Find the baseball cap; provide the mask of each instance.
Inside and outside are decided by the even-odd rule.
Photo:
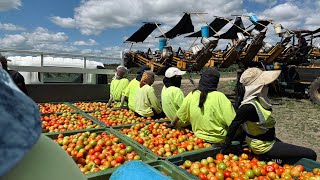
[[[175,67],[171,67],[167,69],[165,73],[165,77],[170,78],[177,75],[183,75],[187,72],[186,71],[182,71]]]
[[[244,71],[240,78],[240,83],[241,83],[245,86],[254,85],[258,85],[262,84],[266,85],[271,83],[277,79],[281,72],[280,70],[264,71],[258,68],[248,68],[248,69]]]

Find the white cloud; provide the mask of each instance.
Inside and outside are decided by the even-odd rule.
[[[75,41],[73,44],[77,46],[91,46],[99,44],[94,40],[92,39],[87,40],[89,41]]]
[[[13,31],[22,31],[26,29],[24,28],[10,23],[0,23],[0,30]]]
[[[1,0],[0,3],[0,11],[6,11],[12,9],[16,9],[20,7],[22,3],[21,4],[21,0]]]
[[[249,1],[257,3],[271,6],[276,4],[277,2],[277,0],[249,0]]]
[[[42,43],[40,44],[34,44],[33,46],[33,50],[39,51],[50,52],[54,52],[75,53],[79,51],[80,50],[76,47],[72,46],[61,43]]]
[[[28,38],[28,42],[29,41],[35,44],[37,43],[56,42],[64,42],[68,40],[68,36],[63,32],[59,32],[55,33],[56,32],[51,32],[47,29],[45,28],[40,27],[36,28],[34,32],[28,33],[23,33],[21,34]]]
[[[205,0],[199,1],[195,0],[191,0],[186,3],[185,0],[177,0],[173,2],[172,0],[125,0],[119,1],[109,0],[88,0],[84,1],[81,1],[80,5],[74,11],[74,17],[62,18],[58,16],[51,17],[52,22],[62,27],[73,27],[75,23],[76,29],[79,29],[82,34],[91,35],[97,35],[106,29],[115,28],[119,28],[134,25],[146,21],[154,21],[163,23],[172,26],[176,24],[182,16],[184,12],[207,12],[208,14],[203,16],[209,21],[213,21],[213,15],[224,16],[227,14],[229,15],[233,13],[241,13],[245,11],[242,9],[243,1],[241,0],[230,0],[226,2],[223,0]],[[198,28],[198,24],[203,24],[196,15],[192,15],[192,19]]]
[[[61,44],[65,43],[68,39],[68,36],[64,34],[66,33],[60,32],[51,32],[47,29],[41,27],[37,27],[34,32],[24,32],[20,34],[9,35],[5,35],[4,38],[0,39],[0,41],[2,48],[15,48],[33,50],[49,50],[50,52],[54,52],[60,48],[58,47],[61,47],[60,51],[65,51],[65,47],[58,46],[59,42]]]
[[[50,18],[51,21],[56,24],[64,28],[75,28],[76,26],[75,20],[72,18],[63,18],[56,16],[54,16]]]
[[[15,35],[5,35],[5,37],[1,39],[0,38],[0,43],[2,47],[7,48],[11,48],[22,47],[26,45],[26,41],[27,39],[26,37],[22,35],[17,34]]]
[[[95,40],[91,39],[87,41],[79,41],[72,43],[68,42],[68,37],[65,33],[59,32],[52,32],[47,29],[41,27],[37,27],[33,32],[24,32],[20,34],[9,35],[5,35],[4,37],[0,39],[1,48],[6,49],[18,49],[38,51],[49,52],[63,53],[80,54],[86,54],[100,56],[109,56],[119,58],[120,54],[124,48],[119,46],[100,49],[82,49],[77,47],[77,45],[94,45],[99,44]]]
[[[312,30],[316,27],[320,27],[320,20],[319,22],[318,18],[320,15],[319,9],[320,10],[319,2],[308,0],[302,1],[304,2],[288,0],[288,2],[281,4],[280,4],[269,9],[267,9],[260,13],[258,14],[264,19],[272,19],[276,21],[277,23],[281,23],[285,28],[292,29],[308,29]]]

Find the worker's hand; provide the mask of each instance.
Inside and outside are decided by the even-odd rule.
[[[121,109],[129,109],[128,106],[120,106]]]
[[[169,125],[166,125],[167,128],[174,128],[176,126],[171,123],[167,124]]]
[[[111,103],[107,103],[106,108],[111,108]]]

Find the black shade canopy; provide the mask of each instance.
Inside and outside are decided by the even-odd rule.
[[[237,35],[238,32],[243,32],[245,28],[244,27],[241,17],[237,17],[234,24],[228,31],[224,33],[219,36],[216,35],[215,37],[221,39],[236,39],[238,38]]]
[[[213,36],[217,33],[214,32],[217,32],[223,28],[231,19],[223,19],[218,17],[208,25],[210,26],[209,29],[209,37]],[[202,30],[198,31],[187,36],[185,37],[202,37],[201,31]],[[212,30],[213,28],[214,30],[214,31]]]
[[[246,36],[250,36],[248,35],[251,34],[252,30],[254,29],[260,31],[264,30],[266,26],[267,26],[271,23],[268,21],[264,20],[261,20],[257,21],[257,23],[253,28],[248,31],[246,31],[250,34],[245,33],[244,35]]]
[[[255,29],[259,31],[261,31],[267,26],[271,23],[270,22],[265,20],[260,20],[258,21],[257,22],[257,23],[253,29]]]
[[[194,28],[190,15],[191,14],[185,13],[181,20],[179,21],[177,25],[172,28],[172,29],[165,33],[165,37],[167,38],[172,39],[176,37],[177,36],[188,33],[193,32],[194,32]],[[163,35],[162,35],[158,37],[164,37]]]
[[[157,28],[157,24],[158,26],[161,24],[151,23],[145,23],[143,26],[127,39],[125,42],[142,42]]]

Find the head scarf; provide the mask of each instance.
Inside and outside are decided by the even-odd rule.
[[[199,107],[202,108],[205,101],[208,93],[212,91],[216,91],[217,87],[219,82],[220,74],[215,68],[209,68],[204,71],[201,76],[198,87],[197,89],[201,91],[199,103]]]
[[[36,143],[40,136],[42,129],[39,110],[36,104],[27,96],[22,92],[19,89],[11,79],[8,73],[2,69],[0,69],[0,88],[1,86],[0,95],[0,125],[1,131],[0,141],[1,145],[0,150],[1,157],[0,158],[0,177],[1,177],[13,168],[16,164],[20,162],[24,156],[32,147]]]
[[[182,77],[180,76],[174,76],[170,78],[164,77],[163,81],[164,85],[168,88],[168,87],[173,86],[180,88],[181,87],[181,83]]]
[[[150,70],[150,68],[148,66],[144,65],[142,66],[141,66],[137,72],[137,75],[136,80],[140,81],[144,72],[148,70]]]
[[[127,71],[128,71],[126,67],[122,66],[118,66],[116,70],[115,77],[115,79],[121,79],[126,77],[127,75]]]
[[[208,68],[210,69],[206,69],[202,74],[200,79],[199,84],[197,89],[204,92],[208,92],[215,91],[217,88],[219,82],[220,74],[217,70],[213,68]]]
[[[154,80],[155,76],[154,78],[154,73],[151,71],[145,71],[142,76],[141,80],[140,81],[140,88],[141,88],[145,85],[147,84],[151,86],[153,84]]]
[[[256,98],[265,109],[272,109],[272,105],[271,101],[268,97],[268,86],[263,84],[259,84],[261,85],[253,85],[245,86],[245,92],[242,103],[240,104],[243,104],[252,100]]]

